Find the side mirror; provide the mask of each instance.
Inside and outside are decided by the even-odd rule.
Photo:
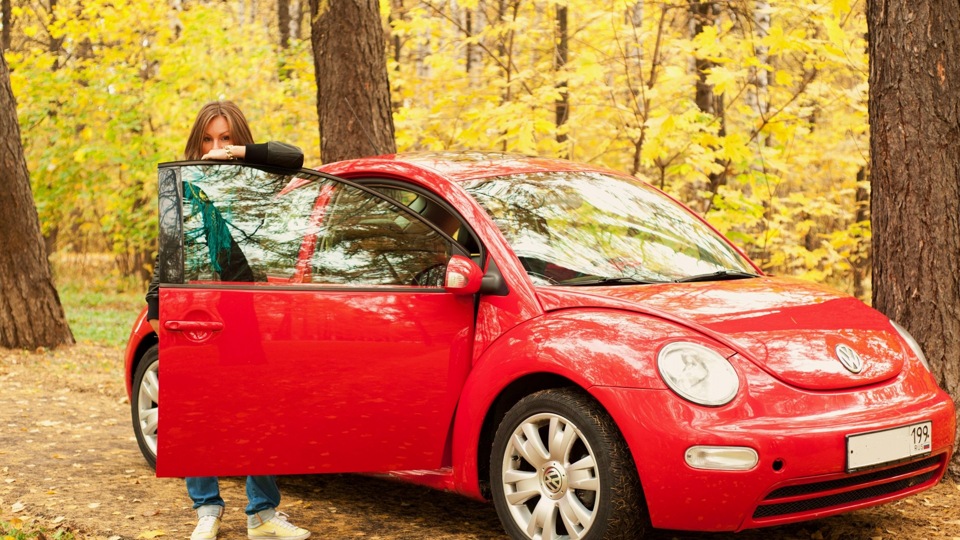
[[[458,295],[471,295],[478,292],[482,283],[483,277],[483,273],[479,266],[472,260],[464,256],[455,254],[451,258],[447,265],[445,275],[444,286],[446,291]]]

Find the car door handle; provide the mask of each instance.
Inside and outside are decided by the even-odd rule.
[[[170,331],[183,332],[212,332],[221,331],[224,326],[223,322],[217,321],[184,321],[170,320],[164,322],[164,328]]]

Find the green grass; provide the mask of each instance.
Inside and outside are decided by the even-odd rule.
[[[75,540],[75,535],[69,531],[59,530],[52,531],[30,522],[25,523],[21,520],[15,518],[9,521],[0,520],[0,540],[30,540],[34,539],[59,540]]]
[[[75,338],[78,343],[90,342],[110,346],[121,346],[125,344],[133,324],[140,311],[145,305],[144,295],[146,287],[129,278],[118,276],[108,261],[101,261],[98,265],[87,259],[78,264],[75,260],[68,262],[59,257],[52,261],[57,288],[68,322]]]

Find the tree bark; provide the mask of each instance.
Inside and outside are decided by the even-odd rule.
[[[566,6],[558,5],[556,9],[556,30],[557,34],[554,70],[559,73],[565,69],[568,61],[569,42],[568,29],[568,10]],[[555,103],[555,121],[557,128],[556,141],[564,144],[567,140],[565,125],[569,116],[570,105],[566,77],[564,74],[562,81],[556,85],[561,97]],[[565,146],[561,157],[567,157],[568,150]]]
[[[392,153],[396,151],[386,60],[385,38],[377,0],[311,0],[311,36],[317,85],[317,105],[321,135],[321,157],[325,163],[370,155]]]
[[[8,68],[4,57],[0,53],[0,346],[7,348],[51,348],[64,344],[72,344],[74,340],[54,285],[30,185],[29,175],[20,137],[20,131]]]
[[[289,48],[291,27],[291,23],[290,0],[277,0],[277,16],[279,36],[279,45],[284,50]]]
[[[695,102],[700,110],[715,117],[719,123],[718,134],[722,138],[726,133],[724,94],[715,95],[713,85],[708,82],[709,71],[717,65],[713,61],[697,56],[695,60],[695,67],[698,77],[695,87]],[[711,1],[698,0],[690,5],[692,16],[692,38],[696,37],[706,28],[716,25],[720,15],[719,6]],[[703,203],[699,209],[704,215],[712,209],[713,201],[721,186],[726,184],[726,174],[729,163],[717,159],[718,164],[721,168],[720,172],[712,172],[707,175],[708,181],[707,190],[713,195],[703,198]]]
[[[0,24],[2,24],[2,31],[0,31],[0,53],[9,49],[11,45],[12,13],[12,6],[10,0],[0,0]]]
[[[936,380],[958,402],[960,398],[960,265],[960,62],[960,5],[954,0],[933,0],[926,2],[871,0],[867,5],[870,68],[869,79],[869,117],[871,129],[871,210],[873,265],[873,305],[909,330],[925,352]],[[955,454],[950,470],[960,475],[960,454]]]

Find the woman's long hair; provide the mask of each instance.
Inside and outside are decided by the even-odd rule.
[[[254,140],[247,121],[243,113],[237,105],[231,101],[215,101],[206,104],[201,108],[191,129],[184,151],[184,160],[199,160],[202,156],[202,144],[204,132],[210,121],[219,116],[226,119],[230,132],[230,142],[234,145],[254,144]]]

